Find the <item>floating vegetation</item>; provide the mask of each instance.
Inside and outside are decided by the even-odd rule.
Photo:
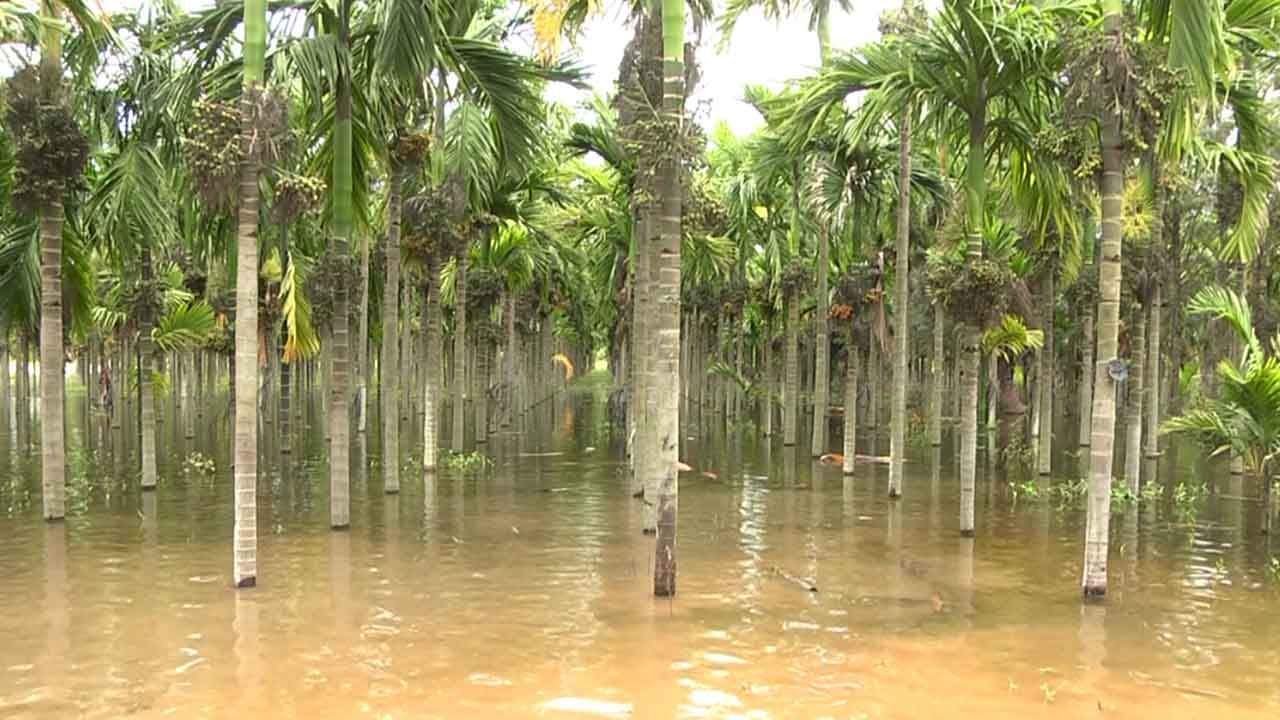
[[[492,466],[493,462],[488,456],[478,451],[463,452],[453,451],[445,451],[440,454],[439,462],[440,466],[450,470],[473,471],[482,470]]]
[[[214,460],[210,457],[204,455],[198,451],[194,451],[188,455],[184,461],[184,470],[187,474],[210,475],[216,471],[216,465]]]

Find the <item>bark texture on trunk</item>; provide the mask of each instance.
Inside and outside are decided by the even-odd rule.
[[[854,473],[856,454],[858,378],[860,350],[854,344],[851,331],[847,346],[844,394],[843,449],[842,471],[846,476]]]
[[[1044,311],[1045,317],[1043,330],[1044,336],[1044,344],[1040,354],[1040,375],[1038,379],[1038,416],[1039,432],[1037,454],[1039,474],[1043,476],[1050,475],[1052,471],[1052,444],[1054,420],[1054,404],[1053,397],[1056,374],[1054,301],[1055,285],[1052,269],[1045,279]]]
[[[829,361],[830,340],[829,335],[829,297],[828,282],[829,260],[829,242],[828,232],[825,227],[820,227],[818,233],[819,239],[817,304],[815,322],[815,350],[813,396],[813,430],[811,438],[811,455],[817,458],[826,452],[827,434],[827,411],[830,382]]]
[[[782,415],[783,425],[783,440],[785,446],[794,446],[797,440],[797,425],[799,401],[798,331],[799,321],[799,299],[793,295],[786,300],[785,343],[783,405]]]
[[[138,359],[138,372],[140,411],[141,451],[141,486],[143,490],[153,490],[157,487],[156,426],[156,411],[152,380],[155,359],[152,335],[153,320],[150,308],[141,314],[139,326]],[[151,253],[149,247],[143,249],[141,262],[143,283],[149,283],[152,277],[151,264]]]
[[[889,497],[899,497],[903,491],[903,466],[906,447],[906,401],[908,378],[909,328],[908,307],[909,303],[910,243],[911,116],[904,111],[899,121],[899,134],[898,201],[895,252],[895,329],[893,341],[893,377],[890,442]]]
[[[1161,390],[1162,379],[1161,372],[1161,319],[1162,289],[1157,280],[1153,293],[1149,314],[1149,341],[1147,347],[1147,370],[1145,378],[1146,396],[1146,422],[1145,439],[1146,445],[1145,456],[1151,459],[1160,456],[1159,437]]]
[[[1087,310],[1082,317],[1081,364],[1078,393],[1079,404],[1078,409],[1078,444],[1082,447],[1088,447],[1091,443],[1093,388],[1094,375],[1096,371],[1094,364],[1094,313]],[[1086,271],[1093,269],[1086,266]]]
[[[234,446],[235,526],[233,541],[233,581],[236,587],[250,587],[256,584],[257,517],[256,498],[258,434],[258,385],[256,372],[258,357],[258,178],[259,168],[252,158],[242,161],[239,193],[236,312],[235,322],[234,383]],[[250,148],[255,139],[251,101],[247,95],[242,101],[242,148]],[[247,82],[253,88],[257,83]]]
[[[457,269],[456,274],[454,351],[451,446],[454,450],[463,451],[465,442],[466,364],[465,360],[467,341],[467,254],[465,248],[457,257]]]
[[[671,156],[663,158],[659,168],[659,180],[661,184],[660,243],[657,268],[658,294],[655,304],[655,365],[653,393],[656,397],[655,435],[659,442],[657,450],[660,473],[657,486],[657,534],[655,547],[654,594],[662,598],[675,595],[677,572],[676,547],[678,504],[678,472],[680,437],[679,394],[680,381],[679,354],[680,349],[682,204],[683,188],[679,158]],[[685,80],[684,55],[685,0],[663,0],[663,96],[662,109],[667,125],[675,132],[684,125]]]
[[[62,303],[62,236],[64,213],[61,202],[52,202],[40,211],[40,273],[41,277],[40,354],[41,440],[43,507],[44,518],[50,522],[65,517],[65,447],[64,402],[65,390]],[[28,408],[20,408],[20,415],[30,412]]]
[[[1108,364],[1119,355],[1117,346],[1121,277],[1124,151],[1119,112],[1110,112],[1104,119],[1101,131],[1103,172],[1101,189],[1102,201],[1102,239],[1099,266],[1099,299],[1097,315],[1097,349],[1091,431],[1090,470],[1082,589],[1085,597],[1100,597],[1106,594],[1116,405],[1116,384],[1108,372]],[[1118,47],[1123,30],[1122,8],[1117,0],[1107,0],[1104,6],[1104,31]]]
[[[979,334],[976,328],[967,326],[963,329],[964,339],[961,356],[962,367],[960,380],[961,408],[960,477],[961,479],[960,530],[961,536],[972,537],[975,533],[975,516],[977,421],[980,362],[979,357]]]
[[[933,349],[930,361],[930,404],[928,424],[928,435],[931,446],[936,447],[942,445],[942,424],[941,420],[943,400],[943,387],[945,383],[945,313],[940,305],[934,305]]]
[[[439,366],[441,354],[440,332],[440,303],[438,287],[439,269],[434,262],[428,264],[428,277],[425,291],[425,314],[426,340],[425,373],[423,400],[423,468],[425,473],[435,473],[438,459],[437,436],[437,405],[439,394],[438,381],[440,377]]]
[[[400,490],[399,463],[400,344],[399,313],[401,252],[400,247],[403,201],[403,175],[394,169],[390,178],[387,207],[388,216],[385,255],[385,271],[382,314],[383,322],[380,370],[379,398],[381,402],[382,432],[382,456],[384,492],[395,493]]]
[[[1140,479],[1142,452],[1143,400],[1146,393],[1145,380],[1146,308],[1139,306],[1134,308],[1132,314],[1131,347],[1128,382],[1126,393],[1126,441],[1124,475],[1128,490],[1136,497],[1140,487]]]

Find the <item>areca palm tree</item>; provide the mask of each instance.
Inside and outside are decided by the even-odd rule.
[[[1056,20],[1067,11],[1060,5],[1023,6],[1006,0],[947,0],[925,30],[904,34],[832,60],[820,74],[803,85],[800,109],[790,121],[792,139],[808,138],[852,94],[870,90],[863,105],[862,133],[906,109],[927,107],[930,129],[941,137],[954,138],[956,145],[968,144],[964,172],[964,221],[970,265],[982,260],[982,232],[986,210],[988,157],[1019,141],[1018,124],[1053,92]],[[976,470],[978,339],[981,328],[969,324],[963,345],[963,370],[960,473],[962,498],[972,497]],[[972,502],[962,501],[961,534],[973,535]],[[1000,119],[992,133],[991,115]]]
[[[252,148],[256,139],[254,123],[254,98],[262,93],[265,75],[267,9],[266,0],[244,0],[243,82],[241,100],[241,155],[237,231],[236,273],[234,454],[235,520],[233,548],[233,584],[238,588],[255,587],[257,574],[257,510],[256,501],[258,434],[258,282],[259,166]]]
[[[1269,514],[1271,466],[1280,454],[1280,357],[1280,336],[1273,340],[1269,354],[1256,334],[1251,310],[1246,300],[1234,291],[1216,286],[1205,288],[1192,299],[1188,309],[1193,315],[1203,315],[1225,323],[1244,347],[1238,359],[1225,360],[1215,369],[1219,382],[1219,397],[1205,400],[1200,406],[1167,421],[1161,432],[1184,434],[1197,438],[1211,448],[1214,455],[1228,453],[1241,457],[1248,472],[1261,480]]]
[[[818,230],[817,277],[817,307],[815,311],[815,336],[813,411],[813,432],[811,440],[811,454],[816,458],[826,452],[827,417],[830,383],[829,361],[830,349],[829,322],[828,318],[830,301],[828,285],[830,233],[827,227],[819,225]],[[727,40],[739,16],[748,9],[755,7],[762,9],[767,17],[777,19],[795,12],[808,10],[810,30],[817,34],[820,62],[826,64],[830,54],[830,25],[833,0],[807,0],[803,2],[787,0],[731,0],[721,18],[721,35]],[[835,0],[834,4],[847,11],[851,6],[850,0]],[[904,343],[902,354],[904,369],[906,348]],[[905,386],[902,400],[905,406]],[[896,487],[891,480],[891,489]]]
[[[25,140],[41,140],[60,150],[59,157],[32,157],[29,152],[17,165],[22,176],[15,187],[38,218],[40,237],[40,322],[42,498],[44,519],[54,522],[65,516],[65,441],[64,410],[65,356],[62,315],[62,251],[65,195],[76,186],[87,161],[87,147],[72,115],[63,77],[63,19],[70,16],[86,35],[98,39],[111,33],[104,21],[78,0],[48,0],[40,3],[38,16],[6,8],[0,20],[6,35],[17,29],[30,41],[29,32],[34,32],[39,54],[38,67],[26,72],[25,108],[15,108],[24,92],[19,85],[20,76],[10,81],[11,98],[6,122],[17,138],[34,130],[35,135]],[[65,131],[62,138],[37,137],[58,126]],[[49,164],[53,172],[30,166],[32,161]],[[38,115],[51,115],[41,122]],[[24,124],[36,123],[24,130]]]

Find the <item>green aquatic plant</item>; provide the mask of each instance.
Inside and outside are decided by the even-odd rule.
[[[485,469],[493,465],[493,461],[486,455],[477,451],[466,452],[452,451],[445,451],[440,458],[441,467],[451,470],[472,471]]]

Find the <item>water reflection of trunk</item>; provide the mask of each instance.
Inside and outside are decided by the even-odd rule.
[[[1131,500],[1124,507],[1122,518],[1123,525],[1121,542],[1127,585],[1132,588],[1137,588],[1140,554],[1140,526],[1137,500]]]
[[[156,544],[158,537],[157,499],[155,493],[142,493],[141,498],[141,526],[144,548],[152,548]]]
[[[70,664],[68,660],[70,648],[68,629],[70,621],[68,594],[66,535],[66,524],[62,522],[45,525],[44,563],[45,585],[42,612],[47,622],[45,653],[41,666],[47,687],[57,690],[66,689],[66,671]]]
[[[347,636],[351,620],[351,532],[335,532],[329,534],[329,582],[335,629],[340,637]]]
[[[930,469],[930,528],[940,528],[941,494],[941,475],[942,453],[940,445],[934,445],[931,450]]]
[[[974,550],[975,540],[971,537],[960,537],[957,542],[957,568],[956,575],[957,585],[956,612],[967,624],[972,622],[974,611],[973,601],[975,576],[974,569]]]
[[[887,595],[891,598],[903,598],[908,594],[903,590],[904,570],[907,561],[902,552],[902,509],[903,503],[899,501],[892,501],[887,504],[886,521],[886,539],[888,584]],[[898,620],[906,607],[902,603],[891,603],[892,611]]]
[[[1107,606],[1097,603],[1086,603],[1081,605],[1080,625],[1078,634],[1079,646],[1079,665],[1084,668],[1084,674],[1079,685],[1086,690],[1097,681],[1098,677],[1104,675],[1107,656],[1105,620],[1106,622]]]
[[[252,593],[237,593],[234,598],[235,612],[233,625],[234,641],[233,651],[236,659],[236,680],[238,691],[236,702],[246,716],[252,715],[261,701],[261,695],[263,668],[259,631],[259,603]],[[334,533],[333,537],[350,537],[345,533]]]

